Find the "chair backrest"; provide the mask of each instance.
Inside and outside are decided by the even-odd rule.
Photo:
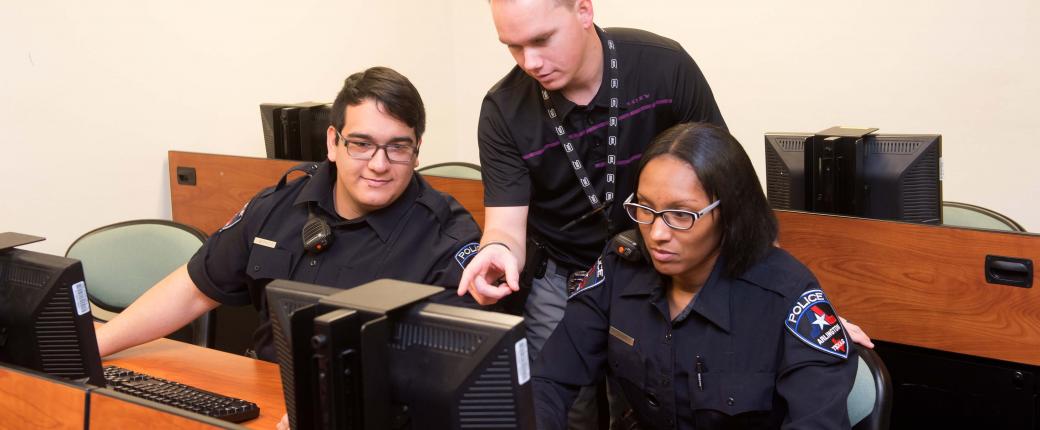
[[[478,165],[462,162],[450,162],[426,166],[416,171],[434,188],[455,198],[464,208],[470,212],[479,226],[483,230],[485,209],[483,204],[484,190],[481,178],[481,169]]]
[[[481,180],[481,167],[475,164],[463,162],[445,162],[422,167],[416,170],[425,176],[436,176],[461,179]]]
[[[66,256],[82,261],[89,299],[98,308],[115,313],[121,312],[146,291],[180,266],[186,263],[205,241],[207,235],[192,227],[171,221],[146,219],[122,222],[98,228],[81,236],[67,249]],[[203,346],[208,346],[209,318],[208,314],[193,323],[191,332],[172,337],[180,340],[187,340]]]
[[[889,428],[892,402],[892,381],[887,369],[877,353],[872,350],[858,347],[859,359],[858,368],[855,382],[847,400],[848,414],[854,430],[885,430]]]
[[[1023,227],[1010,218],[995,211],[971,204],[949,201],[943,201],[943,224],[954,226],[986,229],[1008,231],[1016,231],[1020,232],[1025,231]]]

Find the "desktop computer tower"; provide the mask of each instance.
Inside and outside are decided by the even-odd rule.
[[[305,103],[288,104],[266,103],[260,105],[261,119],[265,142],[265,149],[268,158],[306,161],[321,161],[326,159],[326,131],[329,125],[331,105],[326,103],[304,102]]]

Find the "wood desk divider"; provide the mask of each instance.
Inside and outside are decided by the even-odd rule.
[[[795,256],[812,270],[840,314],[862,327],[874,339],[1032,365],[1040,365],[1040,289],[991,284],[986,282],[984,270],[987,255],[998,255],[1040,261],[1040,235],[943,227],[777,210],[780,226],[780,246]]]
[[[208,234],[216,232],[260,190],[274,185],[285,171],[301,162],[297,161],[173,151],[169,151],[168,156],[173,220],[196,227]],[[431,186],[454,197],[471,212],[482,229],[484,219],[483,186],[481,181],[423,175]],[[178,167],[188,173],[194,173],[194,185],[182,184],[178,182]]]

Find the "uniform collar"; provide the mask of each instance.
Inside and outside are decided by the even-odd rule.
[[[347,220],[339,216],[335,209],[333,193],[336,175],[335,163],[324,161],[320,165],[310,180],[305,185],[295,200],[293,205],[309,204],[314,203],[329,219],[333,227],[363,223],[369,224],[383,242],[387,241],[411,207],[423,193],[423,188],[419,182],[416,174],[413,174],[406,189],[391,205],[375,211],[357,219]]]
[[[392,234],[398,227],[412,207],[422,195],[424,191],[419,182],[418,175],[413,172],[412,176],[406,189],[391,205],[373,212],[362,218],[368,222],[376,232],[383,242],[387,242]]]
[[[692,311],[701,315],[723,330],[728,332],[731,326],[730,303],[730,291],[735,280],[723,275],[724,259],[720,254],[704,286],[697,294],[694,300]],[[635,277],[625,288],[620,296],[651,296],[654,302],[662,300],[665,304],[663,311],[666,317],[670,317],[664,293],[665,286],[668,281],[652,268],[652,263],[645,263],[650,265],[650,269],[640,276]]]
[[[697,294],[692,310],[705,317],[724,331],[729,332],[731,325],[730,305],[731,289],[735,280],[723,275],[724,257],[720,255],[717,259],[712,271],[706,283]]]
[[[609,83],[609,57],[608,48],[606,40],[606,34],[600,27],[595,26],[596,31],[601,43],[603,54],[603,66],[601,76],[601,83],[598,92],[590,102],[588,108],[596,107],[609,108],[609,100],[610,96]],[[564,97],[560,91],[549,91],[550,99],[561,117],[566,117],[578,106]],[[625,82],[621,82],[623,91]],[[623,104],[619,110],[624,110]]]
[[[336,214],[331,190],[334,186],[336,175],[335,164],[327,160],[319,163],[309,182],[305,183],[303,188],[294,201],[293,206],[304,204],[316,203],[318,207],[334,220],[342,219]]]

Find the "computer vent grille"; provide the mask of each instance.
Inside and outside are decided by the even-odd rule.
[[[934,149],[924,154],[908,169],[902,182],[903,192],[903,220],[911,222],[938,224],[940,218],[940,208],[934,203],[940,201],[940,184],[936,181],[939,161],[938,151]]]
[[[49,283],[50,277],[47,272],[29,267],[24,267],[13,265],[8,268],[6,282],[36,289],[43,288]]]
[[[87,374],[78,344],[78,339],[74,319],[71,292],[71,288],[58,288],[58,290],[44,307],[37,321],[35,329],[38,347],[44,372],[73,379],[82,377]]]
[[[872,145],[868,145],[868,153],[904,154],[912,154],[917,151],[922,144],[921,142],[909,141],[887,140],[885,141],[875,141]]]
[[[475,429],[518,428],[517,410],[512,385],[512,373],[508,348],[503,348],[490,364],[477,378],[473,384],[463,393],[458,407],[460,428],[465,429]]]
[[[791,207],[790,200],[790,173],[781,161],[780,157],[773,148],[767,148],[766,155],[767,183],[767,194],[768,200],[771,206],[776,209],[788,209]]]
[[[787,151],[804,152],[805,137],[801,137],[799,138],[776,138],[775,140],[783,151]]]
[[[427,325],[420,325],[404,322],[396,324],[394,336],[390,343],[391,348],[402,350],[415,346],[424,347],[454,353],[469,355],[474,353],[486,339],[482,336],[474,333]]]
[[[293,357],[292,350],[288,337],[283,334],[285,329],[282,325],[282,321],[278,318],[279,313],[271,313],[272,328],[274,335],[274,342],[275,352],[277,359],[280,364],[279,368],[281,377],[284,397],[286,400],[286,412],[290,419],[290,428],[297,428],[297,421],[294,379],[294,371],[291,366],[285,365],[292,362]],[[291,315],[292,312],[304,305],[300,303],[283,302],[282,307],[284,311],[279,315]]]

